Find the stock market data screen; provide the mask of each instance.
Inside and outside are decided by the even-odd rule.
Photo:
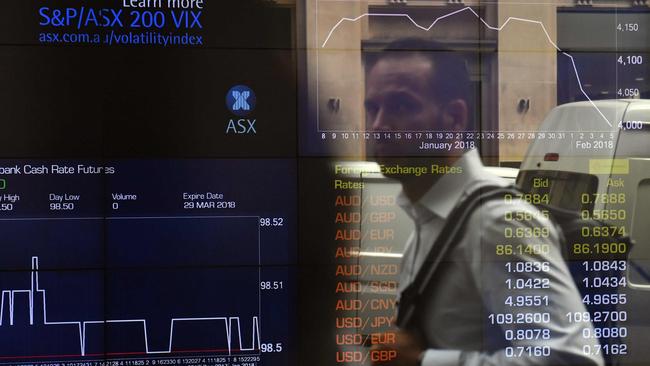
[[[469,1],[305,0],[1,0],[0,5],[0,366],[413,366],[548,365],[631,366],[648,364],[650,327],[650,208],[650,4],[642,0]]]

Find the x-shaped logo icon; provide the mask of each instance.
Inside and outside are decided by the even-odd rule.
[[[232,95],[235,100],[235,102],[233,105],[232,110],[235,111],[243,110],[246,111],[250,110],[250,106],[248,103],[248,99],[250,96],[250,91],[244,91],[240,92],[235,90],[236,91],[232,91]]]

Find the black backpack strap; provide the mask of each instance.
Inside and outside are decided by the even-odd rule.
[[[396,324],[401,328],[406,328],[412,318],[421,296],[431,281],[440,264],[453,247],[460,241],[466,222],[475,209],[485,202],[510,195],[517,198],[520,193],[514,186],[507,186],[483,185],[473,191],[456,205],[450,214],[443,228],[414,279],[400,295]]]

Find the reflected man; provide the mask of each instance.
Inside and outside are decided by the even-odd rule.
[[[561,252],[559,234],[555,226],[535,207],[521,199],[485,201],[469,216],[459,241],[454,244],[435,273],[408,324],[399,331],[396,345],[375,345],[376,350],[397,349],[397,359],[379,364],[409,366],[462,365],[603,365],[602,357],[583,353],[583,345],[597,345],[597,340],[582,338],[582,329],[592,327],[590,323],[572,323],[566,314],[586,311]],[[366,115],[369,128],[383,137],[370,147],[378,163],[392,173],[387,175],[401,182],[403,191],[397,201],[416,224],[403,256],[399,291],[403,291],[421,269],[431,264],[425,260],[445,225],[455,225],[447,220],[454,207],[473,191],[484,186],[507,186],[508,182],[485,172],[478,153],[470,142],[464,141],[462,131],[475,130],[471,89],[465,61],[456,52],[446,51],[440,44],[418,39],[407,39],[394,42],[381,52],[366,57]],[[450,132],[454,138],[436,147],[422,155],[422,145],[406,139],[384,139],[383,133],[400,133]],[[418,176],[407,174],[408,166],[427,166],[430,173]],[[524,284],[515,289],[511,283]],[[514,231],[523,235],[505,235]]]

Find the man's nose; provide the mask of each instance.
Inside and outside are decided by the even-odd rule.
[[[391,131],[392,129],[389,119],[383,108],[380,108],[377,112],[372,123],[371,127],[372,131]]]

